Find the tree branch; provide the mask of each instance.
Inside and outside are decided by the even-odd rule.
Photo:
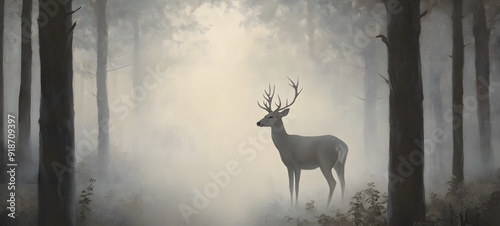
[[[109,72],[116,71],[122,69],[131,65],[132,64],[128,64],[117,68],[109,69],[106,71]]]
[[[432,1],[432,2],[422,14],[420,14],[419,18],[420,20],[431,12],[433,8],[435,8],[438,4],[438,0],[436,0]]]
[[[390,81],[379,73],[378,74],[379,76],[385,80],[385,81],[388,85],[391,91],[395,91],[394,90],[391,83],[390,82]]]
[[[79,7],[75,10],[69,12],[65,15],[66,17],[73,14],[81,9],[82,7],[81,6]]]
[[[425,10],[424,12],[420,14],[419,19],[420,20],[428,14],[428,10]]]
[[[390,44],[388,38],[384,35],[379,35],[375,37],[377,38],[381,38],[382,42],[384,42],[386,44],[387,48],[390,48]]]
[[[75,21],[70,29],[68,34],[74,33],[73,32],[77,24],[77,22]]]
[[[356,96],[357,98],[363,101],[366,101],[366,99],[362,98],[357,95]]]

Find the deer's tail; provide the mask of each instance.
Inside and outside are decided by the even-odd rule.
[[[344,144],[340,146],[339,160],[342,165],[344,165],[346,161],[348,150],[348,148],[346,144]]]

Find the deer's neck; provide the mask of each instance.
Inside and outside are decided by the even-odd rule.
[[[282,121],[281,123],[280,121],[279,126],[275,126],[271,128],[272,139],[275,146],[277,148],[281,158],[283,162],[287,166],[293,162],[290,155],[290,151],[288,147],[289,139],[289,135],[286,131],[284,127]]]
[[[288,135],[282,121],[278,121],[276,125],[272,127],[271,131],[272,133],[272,138],[276,146],[278,146],[280,142],[281,143],[284,142],[289,135]]]

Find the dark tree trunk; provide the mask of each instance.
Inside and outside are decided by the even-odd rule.
[[[377,62],[375,54],[376,52],[376,47],[374,42],[371,42],[364,50],[365,67],[364,88],[365,92],[364,109],[364,142],[366,154],[366,158],[371,158],[376,156],[378,152],[378,136],[377,129],[378,131],[376,108],[377,94],[378,96],[377,87],[377,78],[379,78],[377,72],[376,73]]]
[[[453,3],[453,14],[452,18],[453,22],[453,29],[452,72],[452,90],[453,108],[452,106],[453,118],[452,122],[453,130],[453,157],[452,174],[458,182],[463,182],[464,176],[464,162],[463,139],[463,81],[464,59],[464,46],[463,27],[462,23],[463,17],[463,0],[455,0]]]
[[[400,0],[398,10],[388,10],[389,19],[388,24],[388,37],[385,41],[388,47],[388,68],[390,92],[389,109],[390,136],[389,147],[389,178],[388,225],[400,226],[405,225],[412,225],[416,222],[420,222],[425,220],[424,163],[423,137],[424,131],[423,120],[423,99],[422,80],[420,62],[420,45],[419,40],[421,28],[420,21],[420,0]],[[386,8],[394,7],[388,4]]]
[[[98,128],[99,126],[98,143],[98,152],[102,176],[106,177],[109,157],[109,112],[107,86],[107,65],[108,43],[108,31],[106,13],[107,0],[101,0],[96,2],[97,30],[97,70],[96,74],[97,92]]]
[[[22,183],[36,183],[35,171],[32,170],[33,165],[33,160],[30,143],[31,125],[31,94],[32,72],[32,17],[33,0],[23,0],[22,6],[21,25],[22,36],[21,47],[21,81],[19,98],[18,113],[19,132],[18,148],[19,158],[21,163],[19,171],[19,181]]]
[[[311,61],[315,61],[315,55],[314,48],[315,50],[314,35],[315,30],[314,19],[314,9],[315,5],[312,0],[308,0],[310,1],[307,1],[307,29],[308,43],[309,57]]]
[[[43,19],[38,19],[40,50],[41,87],[40,117],[39,121],[40,127],[40,148],[39,181],[38,191],[39,201],[38,226],[76,226],[75,209],[76,200],[75,195],[74,150],[74,111],[73,94],[72,35],[75,24],[72,24],[72,1],[63,1],[65,2],[49,0],[39,0],[39,12],[44,13],[47,5],[52,5],[51,9],[55,9]]]
[[[491,133],[490,106],[490,92],[489,88],[490,84],[490,55],[489,46],[490,32],[487,27],[484,2],[481,0],[473,0],[473,32],[475,39],[475,51],[476,87],[476,95],[478,103],[478,120],[479,126],[480,148],[481,164],[483,167],[483,172],[487,175],[491,172],[492,166]]]

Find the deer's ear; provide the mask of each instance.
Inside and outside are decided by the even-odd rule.
[[[289,111],[288,107],[287,109],[284,110],[280,112],[281,117],[284,117],[288,115]]]

